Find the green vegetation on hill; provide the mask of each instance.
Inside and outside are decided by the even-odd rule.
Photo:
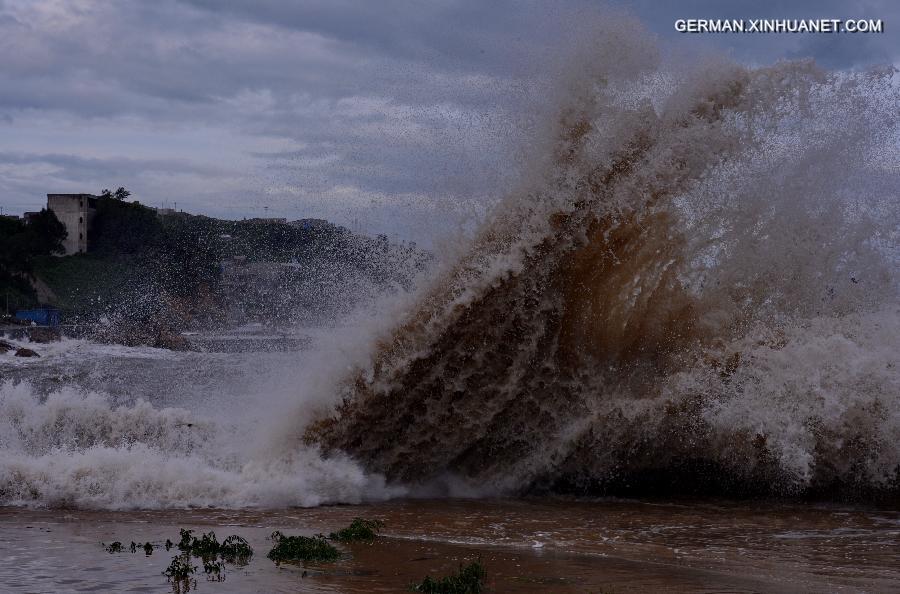
[[[92,254],[78,254],[66,257],[41,256],[34,259],[33,266],[34,275],[42,280],[58,299],[52,304],[65,312],[76,313],[87,312],[100,303],[114,302],[120,296],[123,290],[138,274],[134,266],[124,259],[99,257]]]
[[[58,220],[52,211],[44,209],[26,221],[0,216],[0,301],[0,305],[5,308],[8,304],[11,310],[22,307],[30,307],[37,304],[37,296],[30,281],[35,260],[39,257],[62,251],[62,242],[66,236],[65,227]]]
[[[112,198],[102,197],[96,201],[96,213],[89,238],[89,251],[98,255],[130,256],[141,254],[156,247],[154,243],[162,238],[163,228],[160,218],[155,211],[136,202],[126,202]]]

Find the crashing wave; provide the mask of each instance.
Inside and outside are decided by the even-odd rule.
[[[110,509],[198,507],[314,506],[332,502],[355,503],[398,495],[403,491],[386,487],[382,478],[369,475],[343,455],[323,457],[316,448],[304,448],[275,456],[255,455],[241,429],[213,424],[194,412],[172,408],[158,409],[143,401],[114,407],[106,396],[67,387],[43,397],[28,384],[6,382],[0,385],[0,505],[16,505]]]
[[[414,313],[383,337],[370,361],[348,374],[337,411],[308,427],[306,441],[346,455],[397,483],[418,484],[451,479],[495,493],[542,488],[584,491],[687,490],[801,494],[840,488],[896,492],[900,453],[900,316],[898,294],[898,77],[893,69],[827,73],[808,60],[752,69],[709,59],[686,68],[664,61],[640,32],[626,27],[607,35],[562,88],[565,103],[522,187],[505,199],[464,256],[424,293]]]

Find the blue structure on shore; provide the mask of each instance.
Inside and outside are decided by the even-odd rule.
[[[48,326],[58,326],[60,322],[60,317],[59,310],[52,308],[36,308],[38,309],[20,310],[15,313],[15,318],[24,321],[31,321],[39,325]]]

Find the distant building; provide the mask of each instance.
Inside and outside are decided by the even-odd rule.
[[[158,208],[153,208],[159,216],[167,216],[175,214],[176,210],[173,208],[163,207]]]
[[[88,248],[89,235],[96,212],[96,203],[99,197],[91,194],[47,194],[48,200],[47,208],[55,213],[57,218],[66,228],[67,236],[63,243],[66,255],[87,252]]]

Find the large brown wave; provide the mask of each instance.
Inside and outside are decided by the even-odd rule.
[[[351,373],[335,415],[310,426],[305,437],[328,451],[342,451],[393,481],[414,485],[450,477],[490,490],[565,489],[602,492],[635,489],[751,489],[758,492],[801,492],[847,484],[892,491],[899,459],[897,413],[885,411],[900,402],[894,339],[883,328],[896,328],[896,218],[884,218],[879,205],[896,194],[896,175],[865,195],[847,196],[847,184],[827,180],[856,178],[864,168],[884,173],[877,157],[887,128],[896,131],[896,82],[891,71],[833,75],[804,62],[754,70],[716,63],[686,74],[667,71],[652,61],[631,77],[602,70],[561,112],[541,182],[511,194],[473,242],[471,250],[423,295],[414,314],[378,343],[370,365]],[[823,343],[854,344],[857,367],[826,360],[818,371],[809,363]],[[767,387],[775,372],[785,375]]]

